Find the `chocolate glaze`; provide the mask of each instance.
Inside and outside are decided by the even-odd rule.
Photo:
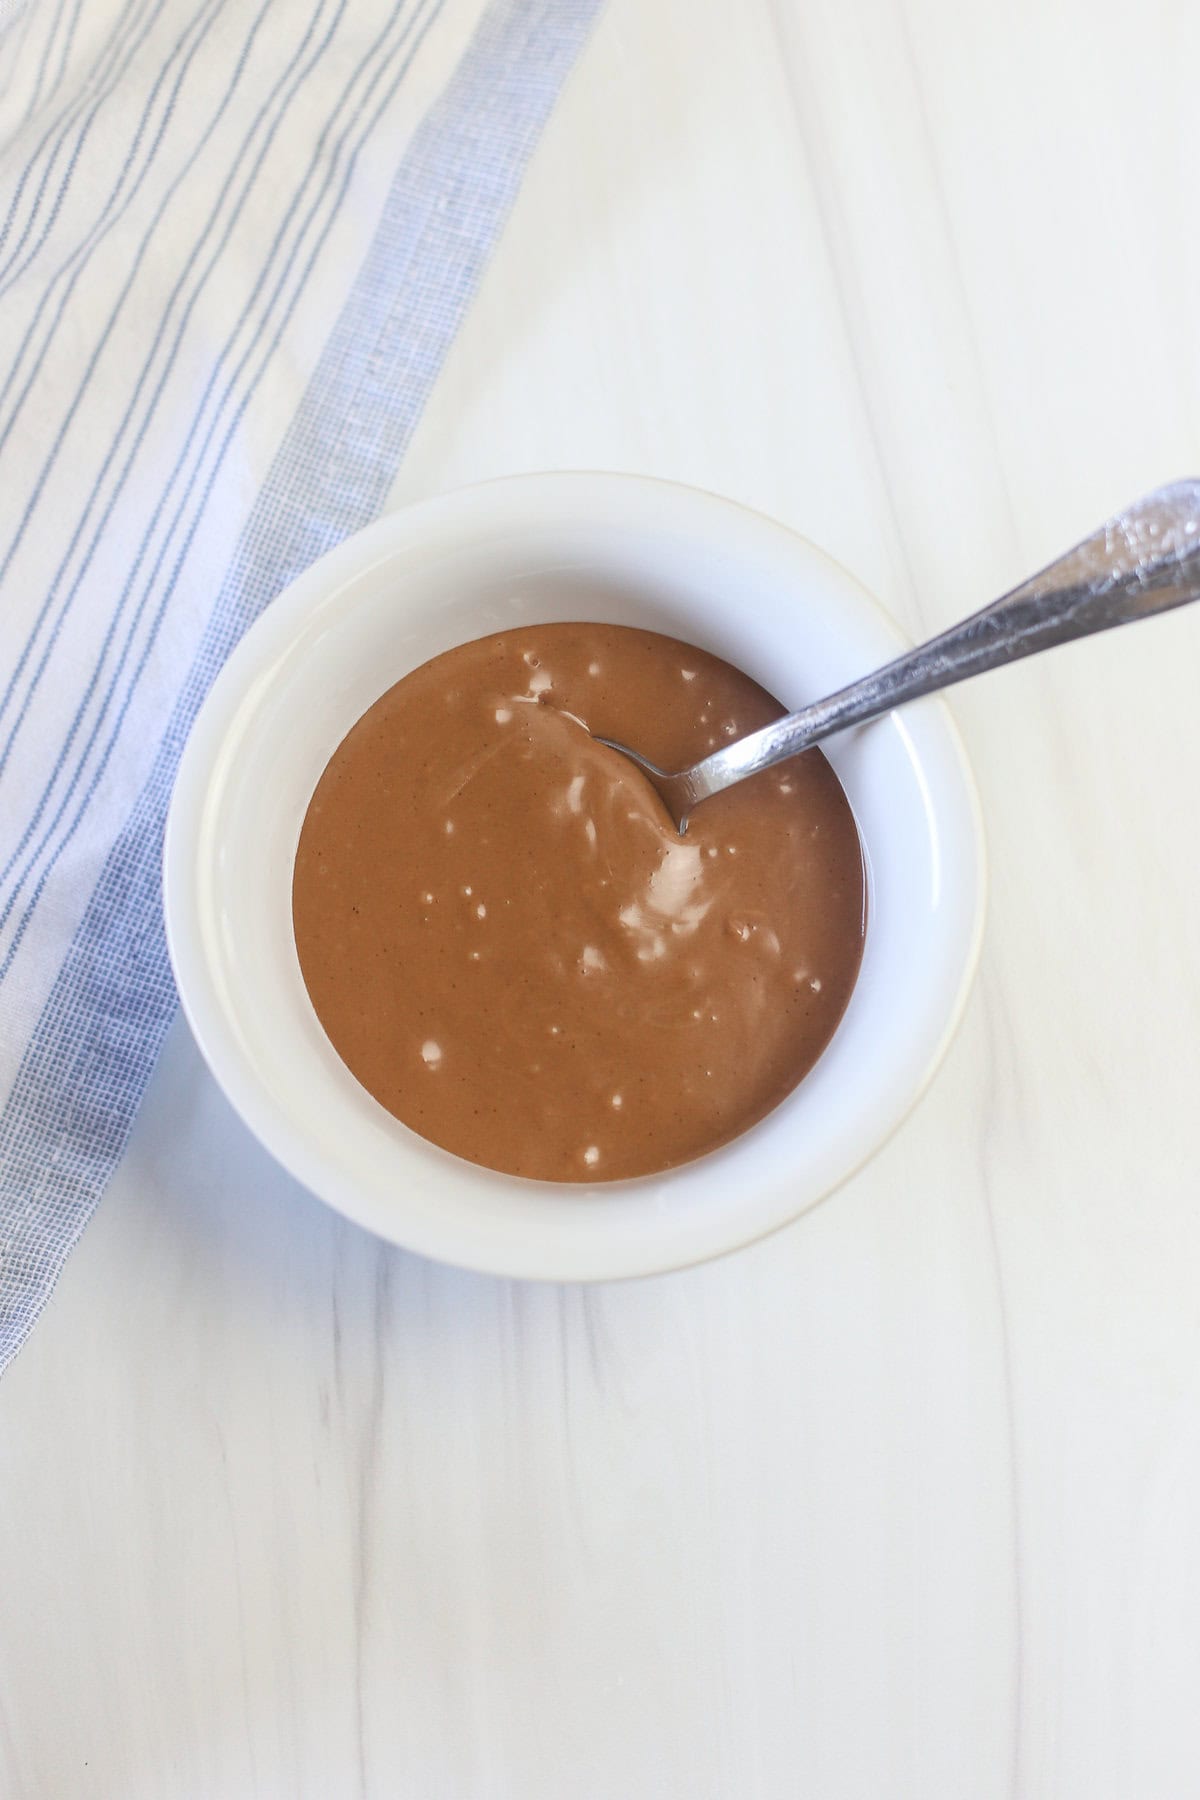
[[[677,768],[780,715],[782,707],[744,674],[708,654],[667,637],[622,627],[572,624],[521,628],[459,646],[411,673],[370,708],[335,752],[314,793],[301,833],[292,888],[296,947],[310,997],[328,1036],[356,1077],[389,1111],[425,1137],[465,1158],[515,1175],[581,1183],[648,1174],[691,1159],[739,1134],[773,1108],[811,1068],[837,1026],[858,972],[864,932],[864,880],[859,840],[849,805],[828,763],[817,750],[705,802],[680,840],[644,777],[584,728],[630,743],[662,767]]]

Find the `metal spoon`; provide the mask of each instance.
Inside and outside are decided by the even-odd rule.
[[[869,721],[912,700],[1002,665],[1081,637],[1164,612],[1200,598],[1200,480],[1185,480],[1158,490],[1131,505],[1045,569],[982,610],[860,680],[709,755],[690,768],[674,773],[663,771],[624,744],[599,739],[632,759],[649,776],[681,834],[694,807],[718,792],[798,754],[843,729]]]

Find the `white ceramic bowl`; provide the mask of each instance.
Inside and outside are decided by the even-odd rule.
[[[693,642],[743,668],[793,708],[890,659],[904,643],[892,621],[838,565],[778,524],[702,492],[623,475],[554,474],[501,480],[414,506],[380,520],[314,564],[251,628],[216,681],[185,747],[164,848],[168,944],[184,1009],[210,1069],[250,1129],[300,1182],[349,1217],[388,1239],[451,1263],[508,1276],[577,1280],[624,1277],[682,1267],[752,1241],[794,1218],[854,1172],[893,1132],[928,1082],[960,1017],[979,949],[984,893],[983,842],[974,785],[949,713],[931,699],[826,746],[858,819],[868,865],[869,921],[862,970],[844,1019],[818,1064],[779,1109],[730,1145],[664,1175],[589,1188],[532,1182],[486,1171],[432,1146],[391,1117],[351,1076],[327,1040],[306,995],[292,936],[290,896],[293,857],[308,799],[330,755],[359,714],[405,673],[450,646],[516,624],[582,619],[646,626]]]

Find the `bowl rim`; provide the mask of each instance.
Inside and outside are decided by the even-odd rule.
[[[736,519],[749,519],[788,539],[848,591],[899,646],[909,642],[892,616],[843,564],[786,524],[759,510],[705,489],[654,476],[581,469],[503,475],[468,484],[393,509],[342,540],[296,576],[249,626],[219,672],[197,712],[181,756],[168,810],[163,850],[163,903],[167,948],[184,1015],[209,1070],[239,1118],[279,1164],[306,1190],[382,1239],[463,1268],[511,1279],[582,1283],[635,1279],[697,1266],[767,1239],[840,1189],[884,1148],[925,1095],[960,1025],[977,971],[986,918],[987,852],[979,792],[961,735],[945,702],[936,697],[921,701],[926,721],[941,735],[965,802],[967,825],[960,848],[970,908],[970,929],[959,955],[958,977],[937,1038],[913,1073],[903,1102],[882,1125],[864,1134],[864,1149],[820,1193],[801,1197],[766,1223],[738,1231],[734,1211],[721,1241],[649,1257],[613,1257],[603,1266],[563,1266],[526,1243],[514,1257],[450,1252],[409,1229],[401,1212],[395,1231],[382,1224],[372,1203],[359,1204],[352,1185],[323,1183],[313,1177],[312,1159],[256,1091],[253,1072],[240,1067],[221,1028],[223,1011],[203,945],[190,875],[195,870],[202,818],[224,742],[259,672],[263,652],[291,621],[297,630],[312,609],[375,566],[400,554],[453,510],[502,489],[526,503],[539,491],[604,487],[611,491],[658,490]],[[482,1177],[541,1188],[551,1187],[478,1169]],[[637,1184],[605,1183],[614,1194]],[[683,1168],[703,1167],[707,1157]]]

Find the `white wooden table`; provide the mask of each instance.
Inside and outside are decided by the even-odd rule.
[[[585,1292],[489,1282],[385,1249],[291,1186],[239,1128],[177,1027],[121,1171],[31,1342],[0,1386],[0,1792],[6,1800],[402,1797],[409,1800],[1170,1800],[1200,1794],[1200,913],[1196,900],[1200,617],[1184,614],[986,679],[954,702],[983,788],[993,868],[984,968],[965,1025],[933,1090],[895,1141],[848,1189],[772,1241],[696,1273]],[[557,115],[393,497],[398,502],[492,473],[567,465],[650,471],[721,490],[785,519],[846,562],[917,633],[994,595],[1144,489],[1200,467],[1200,235],[1196,223],[1198,8],[1158,0],[612,0]]]

